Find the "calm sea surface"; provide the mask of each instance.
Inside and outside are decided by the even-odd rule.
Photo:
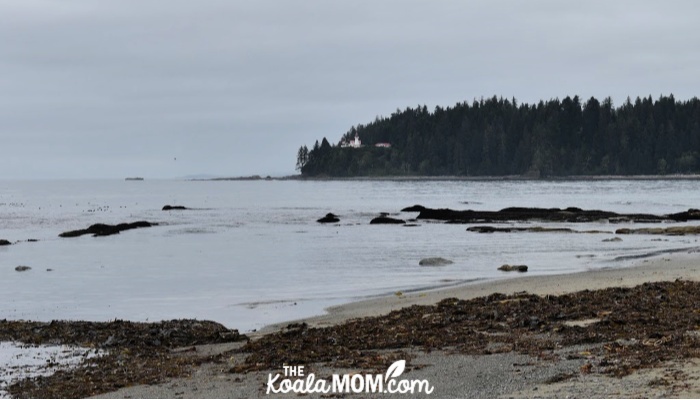
[[[0,247],[0,318],[39,320],[64,319],[108,320],[117,318],[144,321],[178,318],[210,319],[246,331],[272,323],[321,313],[325,307],[368,297],[487,279],[515,277],[496,269],[504,263],[529,265],[528,275],[542,275],[630,265],[633,261],[627,258],[670,249],[694,249],[698,244],[695,237],[624,236],[622,242],[602,242],[614,234],[508,233],[482,234],[466,232],[467,226],[419,221],[417,227],[369,225],[370,220],[383,211],[404,219],[414,218],[417,213],[400,213],[401,208],[416,204],[437,208],[495,210],[510,206],[575,207],[623,212],[670,213],[700,207],[700,181],[577,181],[573,182],[453,181],[129,181],[0,181],[0,239],[14,241],[39,240]],[[160,226],[123,232],[109,237],[58,238],[59,233],[98,223],[118,223],[140,220],[156,221]],[[453,260],[455,264],[443,267],[419,267],[419,259],[438,256]],[[558,224],[554,226],[613,231],[626,225],[596,224]],[[314,222],[330,211],[342,218],[338,225],[324,225]],[[164,204],[183,205],[195,209],[183,211],[160,211]],[[31,266],[31,271],[15,272],[18,265]]]

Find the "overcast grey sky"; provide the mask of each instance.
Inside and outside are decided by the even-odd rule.
[[[616,105],[631,97],[674,93],[677,99],[689,99],[700,94],[700,1],[411,1],[373,1],[75,0],[0,0],[0,178],[122,178],[128,176],[167,178],[203,173],[227,176],[293,174],[297,149],[325,136],[334,144],[352,126],[418,104],[449,106],[457,102],[496,95],[531,102],[577,94],[583,98],[611,96]]]

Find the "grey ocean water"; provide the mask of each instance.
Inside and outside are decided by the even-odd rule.
[[[367,297],[488,279],[515,277],[496,269],[504,263],[528,264],[528,275],[562,273],[631,265],[629,258],[669,249],[692,249],[698,245],[695,237],[625,236],[623,242],[602,242],[613,234],[567,234],[543,233],[481,234],[466,232],[466,226],[419,221],[417,227],[368,225],[370,220],[381,212],[395,213],[399,218],[414,218],[416,213],[399,213],[402,208],[415,204],[439,208],[495,210],[511,206],[576,207],[626,212],[670,213],[700,207],[700,182],[687,180],[593,181],[132,181],[0,181],[0,238],[12,241],[39,240],[0,247],[0,318],[38,320],[65,319],[110,320],[114,318],[145,321],[179,318],[211,319],[246,332],[273,323],[322,313],[325,307]],[[58,238],[59,232],[84,228],[91,224],[128,222],[138,220],[158,222],[160,226],[129,231],[110,237]],[[454,265],[435,268],[419,267],[419,259],[436,256],[454,260]],[[314,222],[329,211],[340,216],[340,225],[322,225]],[[585,229],[613,230],[622,226],[603,224],[556,225]],[[183,211],[160,211],[164,204],[183,205],[195,209]],[[31,266],[31,271],[15,272],[17,265]]]

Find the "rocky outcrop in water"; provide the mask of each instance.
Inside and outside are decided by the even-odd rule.
[[[505,227],[483,226],[475,226],[467,228],[467,231],[471,232],[482,233],[493,233],[497,232],[500,233],[523,232],[548,232],[567,233],[571,233],[576,232],[571,229],[567,228],[556,228],[534,227]]]
[[[370,224],[405,224],[405,220],[397,219],[385,216],[381,216],[375,218],[370,221]]]
[[[507,272],[513,271],[522,272],[527,272],[528,270],[528,266],[524,265],[513,265],[505,264],[498,268],[498,270],[499,270]]]
[[[700,234],[700,226],[675,226],[677,227],[654,228],[639,228],[635,229],[629,228],[625,228],[619,229],[614,232],[617,234],[637,234],[660,235],[678,236],[689,235],[696,235]]]
[[[670,214],[669,213],[668,218],[672,220],[681,222],[683,221],[696,220],[700,220],[700,210],[696,209],[690,209],[686,211],[678,213]]]
[[[23,272],[26,271],[31,270],[31,267],[27,266],[24,266],[23,265],[15,267],[15,271],[19,272]]]
[[[444,266],[448,265],[453,264],[453,261],[440,257],[430,257],[432,258],[427,258],[420,260],[419,265],[422,266]]]
[[[417,219],[424,219],[439,220],[454,223],[469,223],[515,221],[535,221],[580,223],[584,222],[607,221],[612,223],[631,222],[647,223],[669,221],[682,222],[692,220],[700,220],[700,210],[690,209],[684,212],[665,215],[641,214],[621,214],[609,211],[595,210],[585,210],[575,207],[570,207],[565,209],[553,208],[536,208],[514,207],[506,208],[499,211],[480,211],[468,210],[434,209],[416,206],[403,209],[406,211],[420,212]]]
[[[170,205],[165,205],[164,207],[163,205],[162,211],[179,210],[187,210],[188,208],[184,206],[180,206],[178,205],[174,206]]]
[[[420,205],[413,205],[415,206],[407,207],[401,210],[403,212],[420,212],[426,209],[424,206]]]
[[[131,223],[123,223],[115,225],[103,224],[95,224],[90,226],[86,229],[63,232],[59,236],[64,238],[77,237],[88,234],[92,234],[94,237],[114,235],[126,230],[155,226],[158,224],[145,221],[138,221]]]
[[[4,246],[11,245],[11,241],[10,243],[9,241],[4,239],[0,239],[0,246]]]
[[[593,230],[589,230],[581,231],[568,228],[551,228],[538,226],[532,227],[505,227],[483,226],[475,226],[467,228],[467,231],[479,233],[509,233],[518,232],[541,233],[574,233],[597,234],[610,234],[613,233],[609,231]]]
[[[603,242],[619,242],[623,241],[623,239],[619,237],[614,237],[612,238],[608,238],[601,241]]]
[[[331,213],[327,213],[326,216],[317,220],[318,223],[336,223],[340,221],[340,219],[335,215]]]

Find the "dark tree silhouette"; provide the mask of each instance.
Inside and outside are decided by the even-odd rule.
[[[700,166],[700,100],[679,101],[670,95],[654,101],[651,97],[628,99],[616,108],[609,97],[600,101],[593,97],[584,102],[577,96],[529,104],[495,97],[459,103],[448,108],[436,107],[432,113],[424,105],[397,111],[387,117],[378,117],[372,122],[351,127],[341,138],[341,142],[349,142],[358,134],[364,147],[352,148],[331,145],[325,137],[301,158],[301,148],[296,163],[304,176],[450,175],[479,176],[525,175],[535,177],[584,175],[697,173]],[[391,147],[374,147],[378,143],[390,143]]]

